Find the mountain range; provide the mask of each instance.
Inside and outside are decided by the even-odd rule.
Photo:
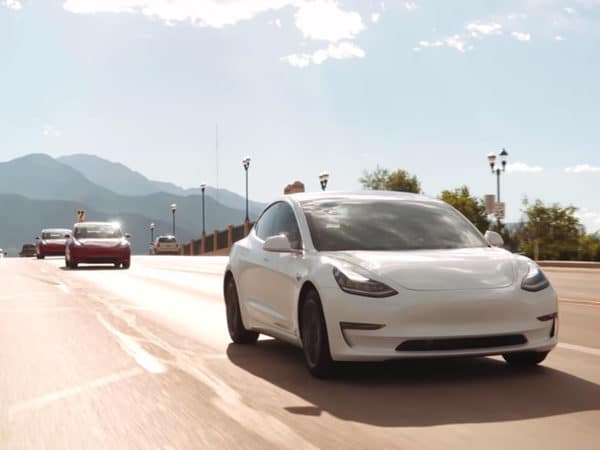
[[[124,230],[131,234],[134,253],[146,253],[150,242],[149,223],[155,223],[155,236],[172,233],[172,216],[170,205],[176,203],[176,234],[181,243],[200,236],[202,230],[201,189],[184,189],[174,184],[150,180],[143,175],[119,163],[111,162],[93,155],[80,154],[55,158],[42,154],[32,154],[0,164],[0,246],[14,256],[23,243],[32,242],[41,229],[47,227],[72,227],[77,209],[85,209],[87,220],[115,220],[121,222]],[[245,216],[245,198],[232,192],[207,186],[205,193],[206,229],[208,234],[216,229],[224,229],[228,224],[241,224]],[[257,202],[248,202],[251,220],[259,215],[264,205]]]

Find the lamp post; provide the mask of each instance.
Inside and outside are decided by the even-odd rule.
[[[200,187],[201,187],[202,197],[202,234],[205,235],[205,195],[206,183],[202,183]]]
[[[329,173],[327,172],[323,172],[319,175],[319,179],[322,191],[324,191],[326,190],[329,178]]]
[[[154,234],[155,224],[153,223],[151,223],[149,227],[150,229],[151,241],[151,245],[153,245],[154,239]]]
[[[497,178],[497,193],[496,202],[500,204],[500,179],[501,173],[505,172],[507,163],[508,152],[503,148],[499,154],[500,160],[500,164],[497,164],[497,155],[493,152],[488,154],[487,158],[491,169],[492,174],[495,174]]]
[[[172,213],[172,233],[174,237],[175,235],[175,222],[176,204],[174,203],[170,205],[170,206]]]
[[[250,157],[247,156],[247,157],[243,159],[242,163],[245,170],[246,193],[246,212],[245,221],[247,222],[249,221],[249,217],[248,196],[248,171],[251,161]]]

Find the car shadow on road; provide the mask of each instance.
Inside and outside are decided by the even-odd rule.
[[[60,270],[67,271],[93,271],[114,270],[122,270],[118,268],[116,268],[112,265],[91,265],[89,266],[80,266],[75,269],[70,269],[64,266],[60,266]]]
[[[415,427],[463,423],[482,423],[540,418],[583,411],[600,410],[600,386],[564,372],[542,366],[527,370],[511,368],[503,362],[489,358],[420,360],[408,360],[376,364],[344,364],[336,379],[320,380],[311,377],[305,369],[301,350],[276,340],[263,340],[252,346],[229,345],[226,353],[233,364],[303,399],[315,406],[287,405],[286,410],[293,414],[319,416],[323,411],[343,419],[385,427],[410,426]]]

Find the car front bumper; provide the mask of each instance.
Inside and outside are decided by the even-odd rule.
[[[87,263],[91,264],[114,263],[122,264],[130,261],[131,252],[129,247],[106,247],[86,246],[76,247],[74,246],[69,249],[69,260],[74,263]]]
[[[321,292],[332,357],[339,361],[377,361],[406,358],[452,357],[494,355],[522,351],[549,351],[557,344],[558,328],[558,307],[556,294],[551,287],[536,293],[526,292],[517,287],[503,289],[462,291],[404,291],[393,297],[380,299],[363,297],[347,294],[336,288],[328,288]]]

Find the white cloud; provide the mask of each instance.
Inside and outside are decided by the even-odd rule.
[[[576,12],[575,9],[574,9],[570,7],[565,7],[564,10],[567,14],[571,14],[571,15],[575,13]]]
[[[557,41],[563,41],[566,39],[563,36],[559,35],[558,35],[553,38]]]
[[[57,138],[61,136],[62,132],[56,128],[50,125],[44,125],[42,129],[42,132],[44,136]]]
[[[371,16],[371,21],[374,23],[378,23],[380,19],[381,15],[380,13],[372,13]]]
[[[281,58],[281,60],[291,65],[299,68],[303,68],[311,64],[321,64],[329,59],[336,59],[340,60],[345,59],[360,58],[364,58],[365,54],[364,50],[360,48],[351,42],[345,41],[337,44],[331,44],[326,48],[318,50],[312,53],[292,54]]]
[[[409,11],[413,11],[417,9],[417,6],[415,2],[405,2],[404,7],[405,5],[405,9]]]
[[[453,48],[461,52],[465,52],[465,41],[458,35],[454,35],[445,39],[444,42],[448,47]]]
[[[583,173],[600,173],[600,167],[589,165],[591,164],[580,164],[572,167],[567,167],[565,170],[566,173],[572,173],[576,174]]]
[[[241,21],[249,20],[261,13],[280,9],[286,6],[298,4],[298,0],[233,0],[225,2],[217,0],[199,0],[195,1],[187,0],[66,0],[62,6],[66,11],[77,14],[112,13],[136,13],[160,19],[167,23],[188,22],[200,26],[219,28],[229,25],[233,25]]]
[[[531,37],[531,35],[527,33],[517,32],[512,32],[511,35],[512,36],[516,39],[523,42],[530,41]]]
[[[288,7],[295,9],[295,25],[306,40],[321,41],[335,44],[311,54],[293,54],[282,58],[291,64],[300,67],[330,58],[344,59],[350,57],[364,57],[364,51],[350,42],[366,28],[361,15],[357,12],[342,9],[337,0],[119,0],[65,0],[63,6],[66,11],[76,14],[117,13],[139,14],[156,18],[171,26],[185,22],[204,27],[221,28],[251,19],[262,13],[279,10]],[[279,28],[282,26],[279,18],[269,23]],[[379,21],[379,13],[373,13],[372,18],[373,22]],[[381,10],[385,8],[382,1]]]
[[[22,5],[19,0],[4,0],[3,5],[8,8],[16,11],[22,9]]]
[[[525,163],[521,162],[517,162],[513,163],[509,163],[506,168],[507,172],[514,173],[539,173],[544,171],[543,167],[539,166],[531,166]]]
[[[428,41],[421,41],[418,43],[420,47],[424,48],[428,48],[445,47],[453,48],[461,52],[465,52],[465,47],[466,43],[460,35],[453,35],[442,40]]]
[[[575,213],[578,218],[582,221],[588,232],[592,232],[600,231],[600,212],[590,210],[586,208],[582,208]]]
[[[330,0],[316,0],[309,2],[302,2],[296,13],[295,18],[296,25],[303,34],[305,38],[313,40],[320,40],[334,43],[343,40],[354,39],[356,35],[365,29],[361,15],[353,11],[345,11],[340,9],[336,1]]]
[[[493,35],[497,35],[502,33],[502,25],[495,23],[486,23],[474,22],[476,23],[471,23],[466,26],[467,32],[473,37],[477,37]]]

